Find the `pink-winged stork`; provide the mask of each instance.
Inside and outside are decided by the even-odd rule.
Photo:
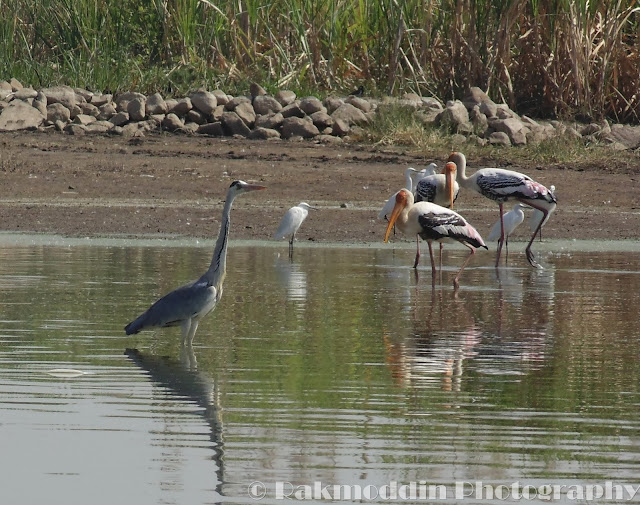
[[[427,241],[431,260],[432,272],[432,277],[435,283],[436,271],[431,242],[436,241],[440,243],[456,241],[468,247],[471,252],[454,278],[453,284],[456,290],[459,286],[459,277],[475,252],[476,248],[482,247],[487,248],[480,234],[462,216],[451,210],[430,202],[419,202],[414,204],[414,198],[412,193],[406,189],[401,189],[396,196],[396,203],[392,212],[385,234],[384,242],[387,243],[394,224],[403,232],[410,235],[414,234]],[[413,267],[416,268],[419,260],[419,250]]]
[[[452,152],[448,160],[457,164],[457,180],[461,187],[471,189],[490,199],[498,202],[500,215],[501,230],[496,259],[496,268],[499,263],[502,247],[505,240],[505,235],[503,217],[503,204],[508,201],[517,201],[540,211],[544,217],[534,232],[525,250],[527,259],[532,266],[541,268],[534,260],[534,256],[531,250],[532,244],[539,229],[556,207],[557,201],[553,193],[543,185],[535,181],[525,174],[509,170],[496,168],[485,168],[477,170],[474,174],[468,177],[466,175],[466,157],[461,152]]]

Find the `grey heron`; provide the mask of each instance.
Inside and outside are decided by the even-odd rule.
[[[302,223],[308,217],[308,210],[316,208],[305,202],[301,202],[296,206],[291,207],[285,214],[282,219],[277,230],[274,235],[274,239],[278,240],[289,237],[289,257],[291,258],[293,254],[293,244],[296,234]]]
[[[223,210],[220,229],[209,268],[201,277],[170,292],[158,300],[146,311],[124,328],[127,335],[134,334],[145,329],[159,327],[181,326],[182,343],[190,346],[192,342],[199,323],[200,319],[212,311],[221,297],[223,290],[223,283],[226,273],[226,260],[228,240],[230,225],[230,213],[233,201],[238,196],[246,192],[265,189],[265,187],[236,180],[230,185]]]
[[[527,259],[532,267],[540,267],[534,260],[534,256],[531,250],[532,244],[540,228],[557,205],[557,201],[552,191],[524,174],[514,171],[496,168],[485,168],[477,170],[474,174],[468,177],[466,175],[466,157],[461,152],[452,152],[448,160],[457,164],[457,182],[464,188],[471,189],[490,199],[498,202],[500,215],[501,231],[495,265],[498,266],[502,247],[505,240],[503,217],[503,204],[508,201],[516,201],[527,205],[542,212],[544,217],[538,225],[525,249]]]

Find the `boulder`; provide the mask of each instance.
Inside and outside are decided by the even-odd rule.
[[[243,102],[237,105],[234,111],[245,123],[249,128],[252,128],[255,122],[256,114],[252,105],[250,102]]]
[[[146,111],[149,115],[160,114],[166,114],[168,109],[165,101],[160,93],[155,93],[147,98],[146,105]]]
[[[294,102],[297,98],[295,93],[291,91],[287,90],[281,90],[276,93],[275,98],[281,105],[283,108],[290,104]]]
[[[70,120],[70,110],[60,103],[54,103],[47,106],[47,113],[46,117],[48,122],[55,123],[60,121],[67,124]]]
[[[292,116],[284,119],[282,126],[282,137],[286,139],[294,137],[310,138],[314,137],[320,133],[317,127],[310,121],[305,120],[305,119]]]
[[[266,114],[280,112],[282,109],[282,105],[273,97],[265,95],[256,96],[253,100],[253,107],[256,114],[264,115]]]
[[[299,104],[300,108],[306,115],[310,115],[316,112],[326,111],[326,109],[320,100],[315,97],[311,96],[307,97],[301,99]]]
[[[131,121],[135,121],[136,122],[144,120],[146,113],[146,109],[145,105],[146,103],[146,99],[140,98],[135,98],[128,102],[126,110],[129,115]]]
[[[194,108],[206,115],[211,115],[216,108],[218,103],[216,96],[212,92],[201,90],[194,93],[190,95],[191,102]]]
[[[22,101],[18,100],[14,100],[0,112],[0,131],[12,131],[26,129],[35,129],[41,125],[45,118],[37,109]]]
[[[240,135],[244,137],[248,137],[251,131],[250,129],[240,116],[234,112],[230,111],[227,111],[222,115],[221,122],[225,132],[229,135]]]
[[[251,131],[249,138],[256,140],[263,140],[276,139],[281,137],[280,133],[276,129],[271,129],[258,127]]]
[[[54,103],[60,103],[66,107],[71,111],[75,107],[77,102],[74,90],[68,86],[56,86],[42,89],[41,91],[47,98],[47,105]]]
[[[365,115],[362,111],[351,104],[345,103],[337,108],[331,115],[334,121],[339,119],[345,122],[350,126],[352,125],[363,124],[367,122],[367,119]]]

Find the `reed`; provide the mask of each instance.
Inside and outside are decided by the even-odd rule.
[[[0,77],[16,77],[34,86],[62,83],[113,91],[128,89],[177,93],[202,86],[241,90],[253,79],[270,88],[287,87],[296,90],[311,90],[318,94],[346,91],[363,83],[370,94],[398,94],[409,91],[444,98],[460,98],[471,85],[484,88],[495,101],[503,101],[520,112],[549,117],[582,115],[585,119],[611,118],[622,122],[639,120],[640,40],[640,8],[635,0],[287,0],[121,0],[0,0]]]

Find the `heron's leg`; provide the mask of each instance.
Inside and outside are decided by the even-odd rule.
[[[509,263],[508,262],[508,239],[509,235],[508,234],[505,238],[505,264]]]
[[[417,243],[416,255],[414,264],[413,268],[416,269],[418,265],[420,257],[420,239],[419,235],[416,235],[416,245]]]
[[[181,325],[182,343],[184,345],[185,345],[187,341],[187,337],[190,331],[191,325],[191,320],[190,318],[182,321]]]
[[[187,341],[186,343],[188,347],[191,347],[194,336],[198,327],[199,321],[197,320],[192,320],[189,332],[187,337]]]
[[[295,233],[293,233],[289,241],[289,258],[291,259],[293,256],[293,244],[295,236]]]
[[[465,261],[456,275],[453,282],[454,288],[456,291],[459,287],[459,278],[462,272],[475,253],[475,248],[469,245],[470,244],[463,243],[464,245],[470,249],[470,253]]]
[[[503,211],[503,203],[501,202],[499,203],[500,221],[501,233],[500,238],[498,243],[498,247],[495,266],[498,267],[502,248],[505,238],[504,230]]]

